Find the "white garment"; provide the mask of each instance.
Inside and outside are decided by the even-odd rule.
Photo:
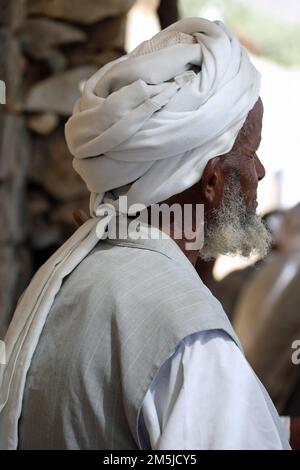
[[[174,355],[162,366],[144,399],[142,410],[144,423],[140,421],[140,434],[144,435],[143,423],[148,433],[151,447],[154,450],[179,450],[250,449],[282,449],[281,441],[276,427],[254,373],[242,353],[231,338],[222,331],[201,332],[183,339]]]

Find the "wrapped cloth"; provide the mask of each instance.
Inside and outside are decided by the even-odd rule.
[[[87,81],[82,96],[75,105],[74,112],[66,126],[66,137],[69,148],[74,157],[73,166],[85,181],[91,194],[91,215],[95,215],[97,207],[106,191],[131,184],[127,191],[128,205],[141,202],[147,206],[164,200],[190,187],[200,179],[206,164],[210,158],[226,153],[232,148],[234,141],[246,118],[259,96],[260,76],[250,61],[247,52],[242,48],[234,35],[221,23],[198,18],[186,18],[174,24],[139,46],[131,53],[104,66]]]

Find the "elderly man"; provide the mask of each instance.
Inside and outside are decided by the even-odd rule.
[[[266,392],[246,361],[237,338],[220,304],[202,283],[193,266],[198,256],[198,248],[188,246],[185,229],[175,240],[162,232],[167,231],[163,220],[153,228],[143,222],[133,227],[141,207],[151,207],[163,201],[169,205],[176,203],[181,207],[192,204],[191,226],[199,225],[196,215],[198,203],[205,206],[205,241],[199,255],[206,259],[221,253],[238,252],[248,256],[254,249],[263,257],[268,247],[268,233],[255,213],[257,183],[265,174],[256,152],[259,144],[263,109],[259,96],[259,75],[235,37],[220,23],[190,17],[176,23],[141,45],[132,53],[105,66],[88,81],[66,127],[67,142],[74,157],[74,167],[86,182],[91,193],[90,208],[91,216],[37,273],[20,300],[6,337],[7,363],[1,375],[0,441],[2,448],[73,449],[289,449],[279,418]],[[126,196],[126,206],[119,204]]]

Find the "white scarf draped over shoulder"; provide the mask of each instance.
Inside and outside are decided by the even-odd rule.
[[[147,206],[161,201],[190,187],[200,179],[206,164],[211,157],[224,154],[230,150],[249,112],[259,97],[260,76],[236,38],[221,22],[213,22],[199,18],[186,18],[174,24],[139,46],[131,53],[104,66],[87,81],[81,97],[75,105],[73,114],[66,125],[66,141],[74,157],[73,166],[86,183],[91,194],[90,205],[90,217],[37,272],[20,299],[5,339],[7,365],[0,365],[0,449],[16,449],[18,445],[18,423],[21,413],[26,376],[37,344],[48,314],[65,277],[82,261],[100,240],[110,219],[113,215],[108,208],[106,216],[102,216],[109,191],[118,189],[128,197],[128,208],[132,204],[141,203]],[[114,199],[113,204],[117,207],[118,200]]]

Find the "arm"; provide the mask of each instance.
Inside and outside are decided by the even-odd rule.
[[[278,431],[267,406],[257,380],[253,372],[242,353],[233,341],[222,331],[210,331],[191,336],[182,341],[174,354],[160,369],[145,398],[142,409],[144,423],[152,449],[281,449],[282,447]]]

